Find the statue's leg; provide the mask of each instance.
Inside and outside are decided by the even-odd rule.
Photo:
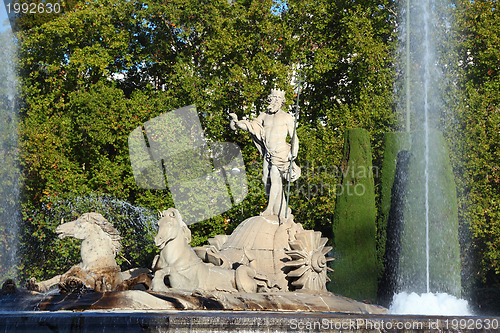
[[[83,290],[86,287],[95,290],[95,279],[85,271],[78,265],[74,265],[67,272],[62,275],[58,286],[61,292],[71,292]]]
[[[51,287],[58,284],[60,282],[62,275],[57,275],[50,279],[44,281],[38,282],[37,283],[35,278],[32,278],[28,280],[26,285],[26,289],[34,291],[43,292],[47,291]]]
[[[273,165],[270,171],[270,182],[271,180],[269,195],[269,200],[268,205],[265,211],[260,215],[278,215],[279,211],[275,211],[275,207],[280,205],[282,201],[283,193],[282,183],[281,176],[280,172],[277,167]]]
[[[241,291],[249,293],[253,293],[257,292],[257,283],[255,279],[254,279],[256,275],[256,271],[252,268],[247,266],[241,265],[236,269],[235,276],[235,283],[238,291]]]
[[[284,190],[283,189],[282,182],[281,182],[280,186],[281,192],[280,190],[281,197],[281,199],[278,193],[278,197],[274,205],[273,210],[274,214],[280,216],[280,217],[284,217],[285,216],[286,200],[286,194]]]
[[[123,281],[133,279],[138,277],[144,274],[150,274],[152,273],[150,269],[140,267],[142,268],[136,268],[130,269],[126,271],[121,272],[121,277]],[[155,259],[157,262],[159,256],[160,255],[156,255]]]
[[[154,276],[151,283],[150,290],[155,291],[168,291],[169,287],[168,288],[164,281],[166,276],[170,275],[171,272],[170,267],[167,267],[162,269],[155,271]]]

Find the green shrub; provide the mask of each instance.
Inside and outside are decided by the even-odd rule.
[[[346,132],[344,147],[344,160],[342,164],[343,175],[341,193],[337,193],[337,199],[333,221],[334,249],[335,260],[333,266],[334,271],[332,281],[328,287],[332,291],[356,299],[367,299],[374,302],[377,296],[377,280],[379,267],[376,255],[376,211],[371,149],[369,137],[369,133],[363,129],[351,129]]]

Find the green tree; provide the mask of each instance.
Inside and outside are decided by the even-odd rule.
[[[335,205],[335,185],[339,180],[338,168],[342,158],[343,133],[349,127],[362,127],[369,130],[377,162],[381,136],[394,122],[392,111],[392,85],[394,73],[391,63],[393,20],[390,13],[393,2],[289,1],[286,9],[278,15],[271,12],[274,1],[236,1],[231,4],[226,0],[203,2],[189,0],[159,1],[95,0],[77,3],[63,14],[19,31],[23,101],[21,133],[25,186],[23,201],[25,244],[36,243],[40,251],[52,248],[55,228],[61,215],[72,217],[84,211],[45,212],[62,206],[55,204],[83,196],[100,197],[106,195],[151,209],[162,209],[174,205],[168,191],[139,189],[135,183],[128,158],[127,138],[130,132],[151,118],[185,105],[196,104],[206,135],[210,141],[236,142],[243,149],[250,194],[240,205],[220,216],[191,226],[194,246],[217,234],[230,232],[243,219],[259,214],[266,202],[261,179],[262,160],[248,135],[236,134],[229,130],[228,112],[235,112],[240,117],[252,118],[261,111],[271,88],[277,87],[286,90],[287,107],[293,104],[296,92],[289,81],[300,66],[305,79],[298,131],[301,147],[299,159],[305,174],[292,188],[290,204],[298,221],[331,237],[331,222]],[[62,258],[66,250],[54,250],[56,254],[45,261],[49,263],[59,254]],[[50,275],[53,271],[42,270],[39,275]],[[92,205],[83,205],[78,209],[92,209]],[[140,263],[126,254],[131,263]]]
[[[475,264],[470,265],[468,275],[477,276],[481,281],[498,287],[500,272],[500,211],[498,203],[500,199],[500,184],[499,147],[500,133],[499,129],[500,119],[499,109],[500,101],[500,58],[499,54],[500,44],[500,19],[496,1],[481,1],[457,1],[457,23],[460,39],[458,50],[460,69],[459,86],[462,92],[460,102],[455,107],[455,115],[452,122],[455,137],[461,139],[454,142],[453,147],[456,152],[455,171],[460,175],[458,184],[461,218],[469,228],[474,245],[466,252],[467,257],[474,260]],[[475,281],[468,281],[469,285]]]
[[[46,213],[56,208],[55,203],[90,195],[109,195],[139,205],[159,209],[174,205],[168,191],[142,190],[135,185],[128,157],[127,137],[132,130],[146,121],[180,106],[196,103],[209,140],[234,141],[234,135],[227,130],[227,110],[250,114],[264,99],[275,81],[287,77],[287,67],[275,61],[277,48],[272,23],[277,18],[269,13],[272,2],[228,5],[227,1],[210,2],[202,6],[193,1],[135,3],[127,1],[95,1],[75,4],[74,10],[19,32],[24,105],[22,111],[23,156],[25,187],[23,200],[26,261],[37,261],[36,252],[28,249],[35,245],[41,252],[54,251],[50,258],[64,257],[66,250],[53,246],[54,230],[61,217],[72,218],[85,211],[71,211]],[[193,227],[194,245],[211,236],[231,230],[244,217],[228,218],[241,210],[237,207],[229,213]],[[244,203],[244,214],[255,215],[255,204]],[[245,148],[245,155],[255,156],[255,148]],[[37,276],[50,275],[53,271],[42,270]],[[249,137],[243,137],[239,143],[250,143]],[[87,205],[77,209],[97,209]],[[249,174],[257,177],[258,172],[250,170]]]

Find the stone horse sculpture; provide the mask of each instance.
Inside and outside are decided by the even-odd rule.
[[[85,213],[76,220],[68,223],[63,223],[56,228],[59,238],[72,237],[82,240],[81,249],[81,255],[82,261],[78,264],[72,267],[65,273],[54,277],[46,281],[38,282],[33,278],[28,281],[27,288],[31,290],[44,292],[57,284],[62,291],[70,291],[85,287],[99,292],[103,292],[115,290],[121,285],[121,289],[129,289],[130,285],[135,284],[135,280],[140,274],[150,270],[140,269],[134,269],[122,273],[115,260],[117,253],[121,250],[120,237],[118,230],[99,213],[90,212],[92,213]],[[134,279],[134,283],[129,281]],[[141,278],[145,278],[143,274]]]
[[[182,219],[177,209],[170,208],[159,214],[158,233],[155,239],[155,244],[160,250],[160,254],[155,257],[153,264],[154,277],[152,281],[151,290],[156,291],[167,291],[171,288],[193,291],[219,291],[234,292],[238,291],[251,292],[256,292],[257,284],[254,278],[256,273],[253,268],[242,265],[235,269],[222,268],[209,263],[205,263],[198,257],[189,244],[191,240],[191,234],[189,229]]]

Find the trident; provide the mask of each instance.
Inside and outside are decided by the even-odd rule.
[[[299,114],[299,101],[301,90],[301,85],[303,81],[300,69],[298,75],[299,77],[298,84],[297,99],[295,107],[295,117],[294,122],[293,135],[291,139],[291,153],[290,162],[288,170],[287,189],[287,194],[285,210],[285,219],[287,218],[289,201],[290,197],[291,171],[292,173],[292,164],[294,160],[293,154],[294,146],[294,139],[296,135],[296,131],[298,118]]]

